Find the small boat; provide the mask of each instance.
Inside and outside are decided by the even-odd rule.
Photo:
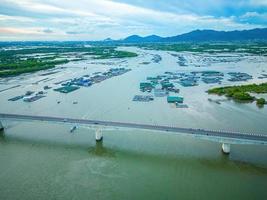
[[[77,129],[77,126],[73,126],[70,130],[71,133]]]

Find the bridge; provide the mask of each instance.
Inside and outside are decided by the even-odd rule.
[[[143,129],[157,131],[168,132],[178,134],[184,134],[193,136],[198,138],[205,139],[217,142],[222,143],[222,151],[227,154],[231,153],[230,152],[230,144],[256,144],[267,145],[267,134],[245,133],[228,131],[200,129],[190,128],[177,127],[154,125],[122,122],[108,121],[98,120],[80,119],[59,117],[47,116],[32,115],[10,114],[4,113],[0,113],[0,119],[8,119],[19,120],[34,121],[55,122],[64,123],[75,124],[91,125],[101,127],[101,126],[110,127],[132,128],[139,129]],[[98,128],[95,133],[96,141],[102,141],[103,137],[101,130]],[[0,130],[4,128],[0,120]]]

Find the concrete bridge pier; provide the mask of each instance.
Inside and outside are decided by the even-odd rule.
[[[230,144],[228,143],[222,143],[222,152],[225,154],[229,154],[230,152]]]
[[[4,126],[2,124],[0,120],[0,131],[3,131],[4,130]]]
[[[95,136],[96,142],[99,142],[103,140],[103,137],[102,132],[100,128],[97,128],[95,132]]]

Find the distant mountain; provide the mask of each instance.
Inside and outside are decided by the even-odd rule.
[[[160,42],[195,42],[216,41],[235,41],[256,40],[263,40],[267,41],[267,28],[264,28],[260,29],[256,29],[237,31],[226,31],[204,30],[197,30],[187,33],[175,36],[169,37],[161,37],[156,35],[152,35],[144,37],[139,36],[137,35],[133,35],[126,38],[122,40],[120,40],[120,42],[131,43],[139,43]]]
[[[107,42],[109,42],[114,41],[114,40],[110,38],[107,38],[102,41]]]
[[[121,41],[128,42],[141,42],[142,39],[143,41],[143,37],[142,37],[138,35],[133,35],[129,36]]]
[[[257,29],[238,31],[224,31],[204,30],[197,30],[184,34],[176,36],[170,37],[165,38],[164,41],[170,42],[189,41],[232,41],[253,40],[267,40],[267,28],[263,28],[265,29]]]
[[[143,37],[136,35],[132,35],[128,37],[121,41],[126,42],[132,43],[147,42],[157,42],[163,39],[162,37],[155,35],[151,35],[144,37]]]

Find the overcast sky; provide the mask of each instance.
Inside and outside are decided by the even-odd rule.
[[[237,30],[267,27],[267,0],[166,0],[0,0],[0,41],[19,40],[99,40],[107,38],[119,39],[133,34],[137,34],[143,36],[154,34],[162,36],[171,36],[191,31],[197,29]]]

